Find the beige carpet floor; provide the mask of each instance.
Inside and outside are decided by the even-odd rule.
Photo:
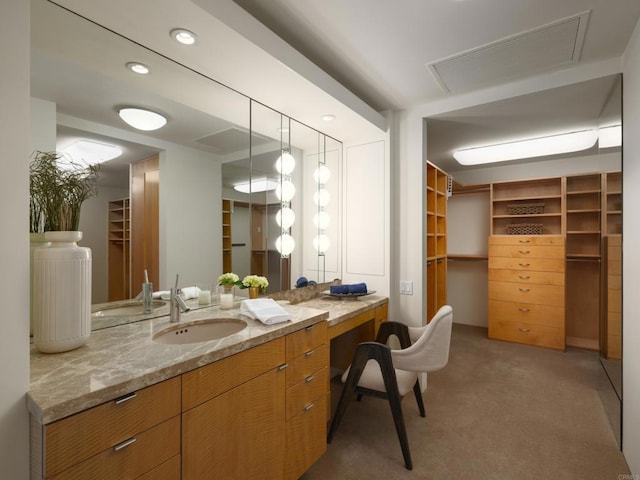
[[[388,405],[385,400],[366,396],[361,402],[352,402],[326,454],[317,461],[301,479],[496,479],[546,479],[615,480],[629,471],[603,408],[598,391],[603,385],[603,371],[596,352],[568,348],[565,352],[486,339],[486,329],[455,324],[453,330],[450,360],[445,370],[429,374],[427,390],[424,395],[427,417],[419,417],[415,399],[408,395],[402,402],[414,467],[413,472],[405,469]],[[334,404],[341,387],[334,377],[332,381]]]

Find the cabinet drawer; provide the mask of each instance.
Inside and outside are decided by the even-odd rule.
[[[53,480],[119,480],[127,478],[135,479],[146,473],[180,453],[180,416],[178,415],[148,430],[138,434],[115,445],[104,451],[49,478]]]
[[[489,248],[489,257],[502,257],[524,259],[546,258],[547,259],[564,259],[565,255],[565,250],[564,246],[529,246],[491,245]]]
[[[497,300],[520,303],[557,306],[562,308],[565,304],[564,288],[553,285],[540,285],[505,282],[497,282],[489,281],[489,300]]]
[[[528,245],[535,246],[561,246],[565,244],[565,239],[561,236],[539,236],[517,235],[495,235],[489,237],[488,245],[509,245],[524,246]]]
[[[317,347],[322,344],[327,342],[327,321],[322,321],[313,325],[309,326],[286,336],[286,353],[287,361]]]
[[[328,379],[328,366],[309,376],[288,389],[286,393],[286,419],[288,420],[296,415],[304,413],[311,405],[316,403],[318,399],[327,394],[329,386]]]
[[[564,258],[551,259],[531,258],[524,259],[500,257],[489,257],[488,265],[489,269],[504,269],[528,271],[540,271],[561,272],[565,272],[565,263]]]
[[[180,413],[180,378],[176,377],[82,412],[45,426],[45,447],[46,451],[45,470],[47,476],[53,475],[66,469],[135,435]]]
[[[181,455],[177,455],[158,466],[149,472],[138,478],[138,480],[181,480]]]
[[[514,321],[560,328],[563,329],[565,321],[565,308],[554,306],[529,304],[490,300],[488,303],[488,310],[489,318],[495,321]]]
[[[489,269],[488,276],[489,281],[514,282],[529,284],[553,285],[560,286],[565,285],[565,274],[561,272],[531,271],[496,269]]]
[[[326,449],[327,415],[329,394],[317,399],[313,406],[288,421],[286,428],[286,458],[285,479],[290,480],[296,480],[321,456],[325,453]]]
[[[312,374],[329,365],[329,348],[327,342],[315,348],[310,350],[288,362],[288,368],[285,370],[286,374],[286,384],[287,388],[303,380]]]
[[[269,342],[220,360],[182,375],[182,410],[185,411],[190,409],[276,367],[285,363],[285,338],[279,338]]]
[[[564,349],[564,329],[513,321],[502,321],[489,319],[489,338],[509,341],[559,349]]]

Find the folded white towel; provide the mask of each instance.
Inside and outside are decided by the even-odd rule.
[[[170,293],[169,289],[165,291],[159,291],[153,292],[152,297],[156,299],[162,299],[166,300],[169,299]]]
[[[190,300],[188,299],[198,298],[200,291],[199,287],[194,286],[190,287],[186,287],[181,289],[181,295],[184,300]],[[159,298],[165,300],[169,300],[170,296],[170,290],[160,291],[153,292],[152,297],[157,299]]]
[[[242,300],[240,307],[240,313],[254,319],[258,320],[264,324],[269,325],[289,321],[292,319],[292,314],[289,313],[272,299],[268,298],[260,298],[258,299],[254,299]]]

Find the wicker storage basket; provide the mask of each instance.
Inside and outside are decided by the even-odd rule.
[[[535,223],[521,223],[519,224],[508,224],[506,227],[508,235],[541,235],[543,231],[543,225]]]
[[[508,204],[507,207],[508,214],[513,215],[541,214],[544,212],[544,203],[518,203]]]

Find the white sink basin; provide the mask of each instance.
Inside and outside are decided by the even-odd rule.
[[[121,302],[116,302],[112,305],[107,305],[103,306],[98,310],[91,313],[91,318],[122,316],[128,316],[143,315],[144,310],[142,301],[125,301]],[[154,308],[163,307],[166,303],[165,301],[154,299],[152,303]]]
[[[247,323],[242,320],[233,318],[212,318],[185,325],[179,323],[159,332],[153,336],[153,340],[159,343],[168,344],[186,344],[206,341],[223,338],[239,332],[247,327]]]

